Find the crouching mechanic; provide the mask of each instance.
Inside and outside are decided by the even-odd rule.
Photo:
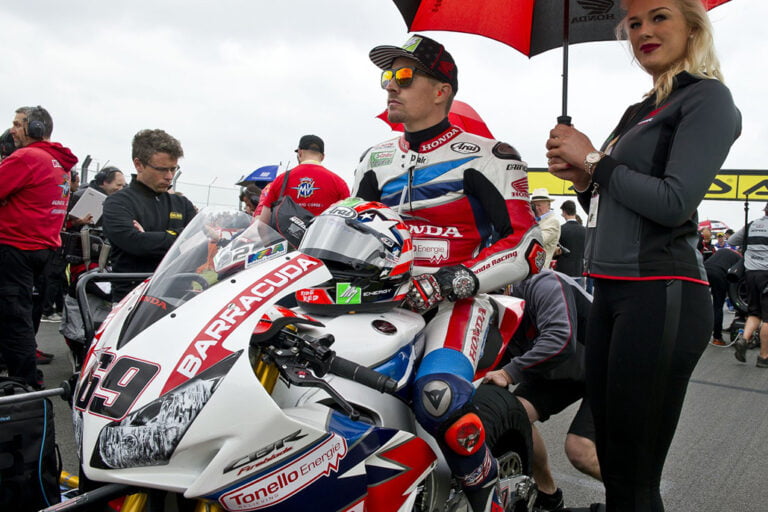
[[[555,485],[548,463],[547,449],[540,434],[533,424],[538,421],[543,422],[581,399],[581,404],[569,428],[565,445],[566,454],[575,468],[597,479],[601,479],[595,444],[594,422],[587,401],[583,400],[585,388],[584,365],[584,347],[586,323],[591,307],[591,298],[576,281],[560,273],[546,269],[512,286],[511,295],[525,300],[525,310],[523,319],[508,347],[510,361],[499,370],[488,373],[483,380],[505,387],[516,384],[514,393],[525,408],[532,426],[533,448],[532,471],[539,491],[535,505],[536,510],[544,511],[563,510],[563,492]]]
[[[374,146],[364,154],[355,175],[354,195],[370,201],[380,201],[401,214],[411,232],[414,248],[414,281],[407,300],[409,308],[432,315],[426,328],[426,351],[417,374],[414,406],[418,422],[437,440],[451,469],[462,485],[475,512],[498,506],[496,462],[485,443],[483,425],[470,403],[474,390],[472,382],[488,334],[495,325],[493,305],[486,293],[539,271],[546,256],[540,242],[540,231],[529,207],[526,166],[514,148],[504,143],[469,134],[450,124],[447,116],[458,86],[456,65],[451,55],[437,41],[415,34],[402,46],[377,46],[368,56],[382,70],[381,85],[386,92],[389,122],[404,124],[405,135]]]

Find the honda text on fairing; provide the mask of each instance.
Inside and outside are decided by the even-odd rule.
[[[356,252],[355,272],[346,283],[337,282],[344,269],[328,267],[321,254],[293,251],[277,233],[241,212],[212,208],[202,210],[180,236],[154,274],[117,304],[98,330],[85,358],[74,395],[73,414],[83,476],[95,486],[161,491],[233,511],[292,511],[310,508],[332,511],[465,510],[467,505],[438,454],[437,444],[419,429],[410,407],[410,388],[423,346],[423,317],[399,307],[410,273],[410,261],[401,256],[410,235],[396,224],[355,209],[361,200],[351,199],[339,205],[337,218],[330,224],[348,230],[347,243],[380,230],[394,230]],[[530,510],[537,491],[526,471],[530,462],[530,430],[526,420],[517,429],[507,428],[494,439],[502,469],[501,483],[508,510]],[[519,323],[523,302],[501,295],[493,301],[505,340]],[[78,510],[78,498],[57,505],[55,510]],[[506,344],[494,347],[488,361],[496,363]],[[291,309],[282,305],[296,297],[300,305]],[[359,224],[365,214],[371,224]]]

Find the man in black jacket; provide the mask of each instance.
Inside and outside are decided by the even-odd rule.
[[[567,200],[561,206],[562,217],[567,221],[561,226],[559,242],[559,255],[556,251],[556,264],[555,269],[560,272],[571,277],[584,286],[583,267],[584,250],[586,233],[586,228],[577,220],[576,213],[576,206],[574,200]]]
[[[195,215],[196,209],[188,199],[170,190],[174,174],[179,170],[178,159],[183,156],[183,150],[178,140],[162,130],[142,130],[136,134],[133,140],[132,158],[137,175],[128,187],[110,196],[105,200],[103,210],[103,228],[106,236],[112,244],[112,267],[115,272],[153,272],[179,234]],[[137,283],[114,283],[113,288],[113,301],[120,301]]]

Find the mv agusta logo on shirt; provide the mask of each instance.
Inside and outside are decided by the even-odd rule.
[[[297,191],[297,198],[307,198],[311,196],[320,187],[315,187],[314,180],[311,178],[306,177],[301,179],[299,185],[291,187]]]

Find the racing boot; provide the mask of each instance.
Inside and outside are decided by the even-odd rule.
[[[487,447],[484,447],[485,453],[483,464],[470,474],[458,477],[469,505],[473,512],[503,512],[504,510],[499,491],[498,463]]]

